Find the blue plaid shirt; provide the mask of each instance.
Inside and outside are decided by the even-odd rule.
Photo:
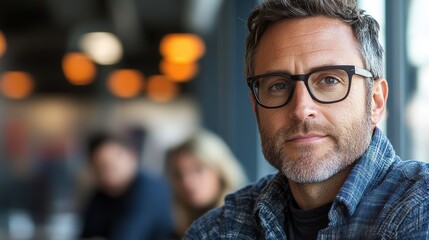
[[[329,226],[319,231],[318,239],[429,239],[429,165],[415,161],[402,161],[395,153],[393,148],[388,140],[380,130],[376,129],[370,145],[364,154],[357,162],[334,200],[328,215],[329,219]],[[240,239],[244,240],[265,239],[287,239],[286,226],[287,203],[291,196],[286,178],[279,173],[265,178],[256,183],[226,197],[224,206],[211,211],[196,221],[187,232],[185,239]]]

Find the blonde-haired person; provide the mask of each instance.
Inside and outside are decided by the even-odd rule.
[[[195,220],[210,209],[221,206],[225,196],[243,186],[246,181],[244,172],[231,151],[221,138],[205,130],[201,130],[182,144],[172,149],[167,153],[166,172],[172,188],[173,194],[173,203],[175,218],[175,230],[178,238],[182,238],[186,230],[191,224]]]

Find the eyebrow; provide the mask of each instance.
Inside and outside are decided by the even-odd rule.
[[[292,73],[286,70],[269,70],[271,71],[267,71],[260,74],[255,75],[255,76],[269,74],[282,74],[293,75],[297,75]],[[331,66],[344,65],[351,65],[349,64],[340,64],[336,63],[338,64],[325,64],[319,65],[315,67],[310,68],[309,71],[307,71],[304,73],[301,74],[306,74],[320,68]],[[299,73],[298,75],[300,75]]]

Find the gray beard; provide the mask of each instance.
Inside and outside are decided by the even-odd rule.
[[[372,135],[370,113],[363,119],[357,119],[347,128],[343,127],[325,126],[318,125],[310,120],[298,123],[292,123],[289,127],[280,129],[273,137],[261,127],[258,116],[258,124],[261,137],[262,147],[264,155],[268,162],[286,176],[290,180],[299,183],[317,183],[328,179],[345,169],[356,161],[365,151],[370,143]],[[328,146],[332,149],[327,149],[323,155],[316,155],[314,151],[314,147],[309,145],[300,147],[293,158],[285,149],[286,139],[291,135],[312,133],[310,132],[326,133],[334,143]]]

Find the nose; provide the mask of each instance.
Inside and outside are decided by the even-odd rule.
[[[195,184],[196,184],[197,180],[195,174],[191,172],[186,172],[188,173],[183,173],[181,180],[181,182],[180,182],[183,188],[188,190],[193,189]]]
[[[295,87],[294,92],[291,100],[288,105],[290,109],[289,113],[289,117],[300,122],[310,119],[315,119],[318,113],[316,109],[316,103],[312,98],[305,85],[303,81],[297,81]]]

